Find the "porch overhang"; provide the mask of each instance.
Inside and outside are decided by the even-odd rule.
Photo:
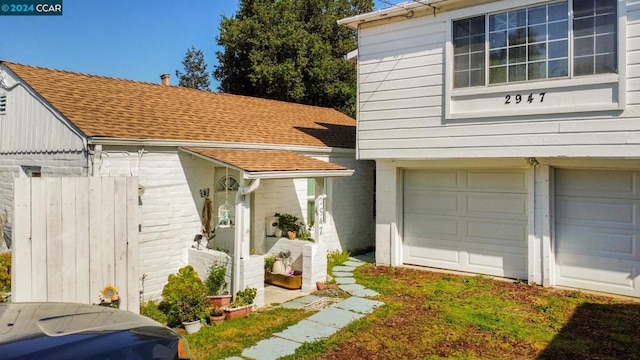
[[[214,163],[240,172],[245,179],[284,179],[330,177],[347,177],[353,174],[354,170],[329,162],[316,159],[294,151],[274,150],[232,149],[206,148],[180,147],[181,151]]]

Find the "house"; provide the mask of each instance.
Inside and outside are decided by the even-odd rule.
[[[498,1],[432,0],[400,3],[389,8],[340,20],[339,24],[358,30],[358,68],[357,159],[376,160],[376,262],[395,266],[407,264],[520,279],[546,286],[563,286],[640,297],[640,41],[640,5],[632,0]]]
[[[295,214],[308,226],[313,224],[315,242],[305,247],[321,265],[327,251],[360,249],[373,246],[373,185],[374,163],[355,160],[355,120],[331,109],[168,86],[168,75],[163,76],[163,84],[153,84],[30,66],[3,61],[0,65],[0,207],[12,214],[13,178],[32,176],[50,177],[137,176],[139,181],[139,203],[141,222],[139,228],[139,277],[144,279],[144,299],[158,298],[169,274],[194,261],[204,268],[213,259],[228,254],[233,264],[232,291],[249,286],[259,287],[258,304],[262,301],[263,256],[277,244],[270,227],[275,213]],[[323,279],[326,274],[319,271],[314,276]],[[203,233],[206,228],[204,240],[194,243]]]

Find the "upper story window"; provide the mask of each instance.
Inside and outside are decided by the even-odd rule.
[[[454,71],[454,87],[459,88],[568,77],[617,72],[617,2],[613,0],[570,0],[458,20],[453,22]]]

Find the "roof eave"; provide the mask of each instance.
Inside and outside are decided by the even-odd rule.
[[[315,170],[277,171],[251,172],[245,171],[245,179],[282,179],[305,178],[330,177],[348,177],[353,175],[354,170]]]

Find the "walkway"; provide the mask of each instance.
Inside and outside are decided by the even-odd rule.
[[[382,302],[365,298],[379,295],[378,293],[356,283],[352,272],[358,267],[372,260],[372,254],[366,254],[361,257],[353,257],[348,261],[339,266],[333,267],[333,273],[340,289],[349,293],[352,297],[339,301],[290,327],[268,339],[260,341],[254,346],[243,351],[242,356],[248,358],[258,360],[274,360],[280,357],[294,354],[296,349],[305,342],[312,342],[332,335],[352,322],[361,318],[383,304]],[[323,301],[319,296],[308,295],[282,304],[283,307],[294,308],[301,308],[311,306],[316,302]],[[244,360],[239,357],[231,357],[226,360]]]

